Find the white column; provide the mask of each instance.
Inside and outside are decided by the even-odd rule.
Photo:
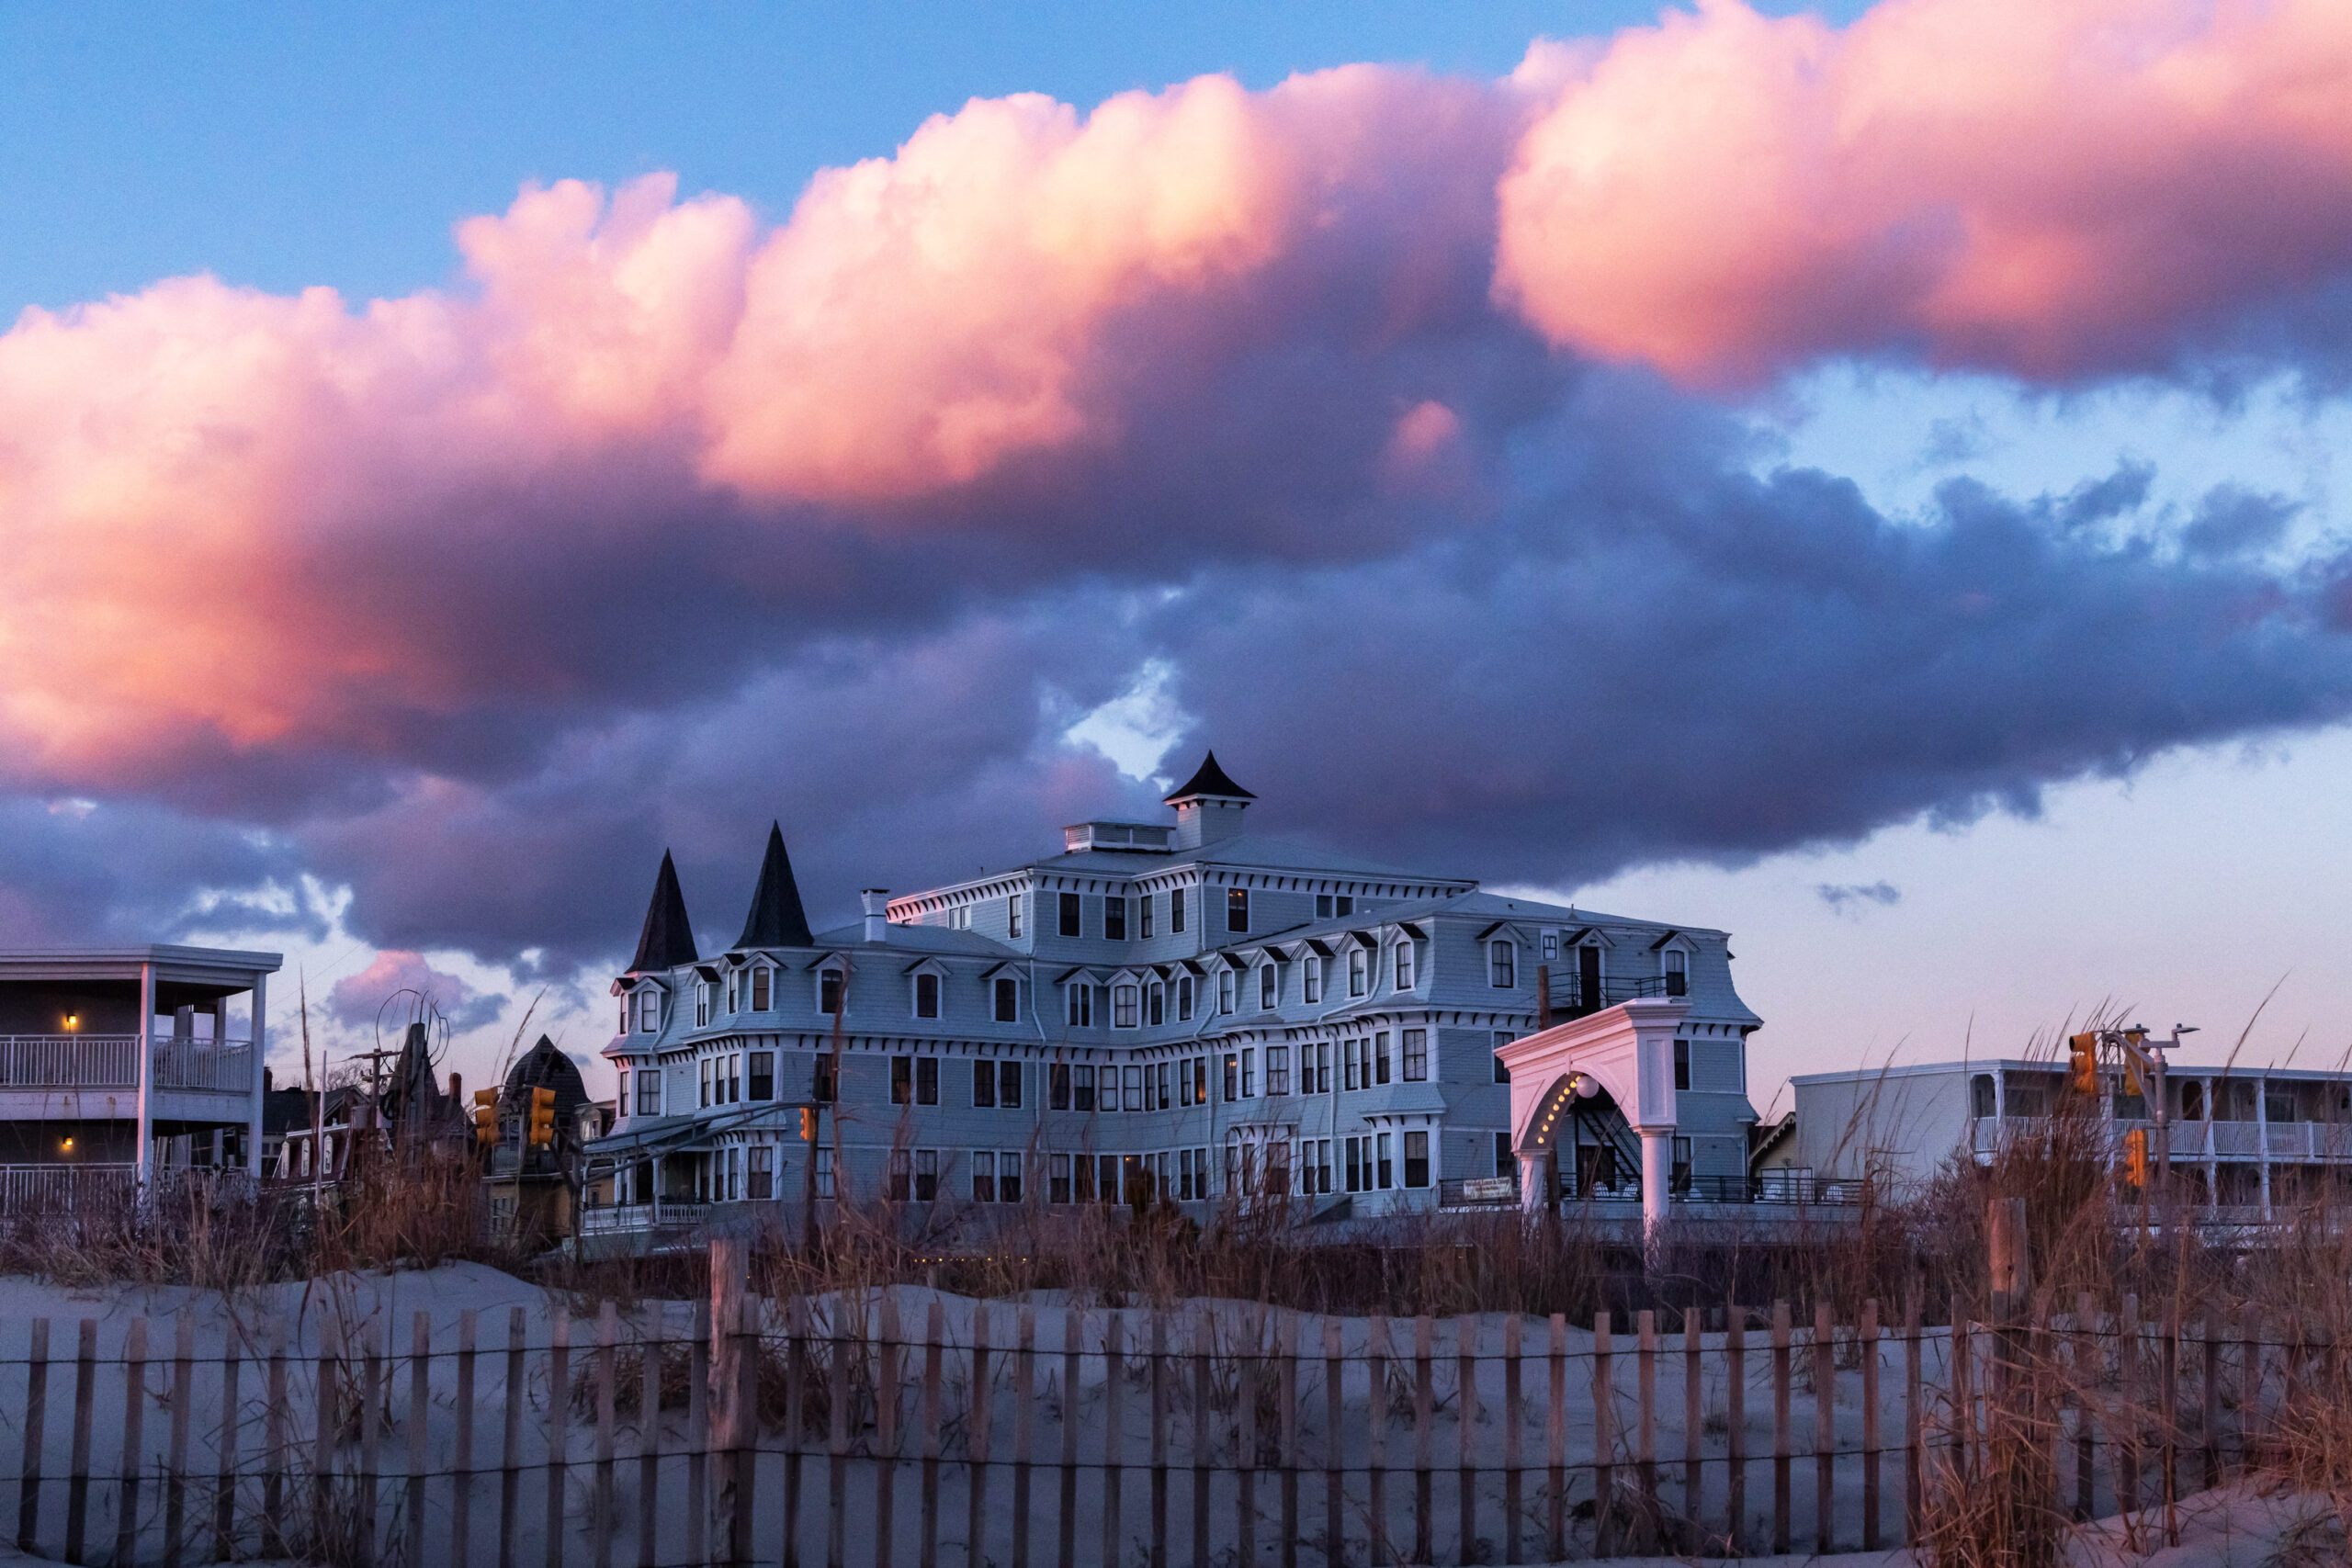
[[[141,1004],[135,1105],[136,1109],[135,1178],[142,1189],[152,1178],[153,1022],[156,1002],[156,984],[153,963],[148,962],[141,966]]]
[[[1663,1127],[1643,1127],[1639,1129],[1642,1148],[1644,1224],[1645,1246],[1655,1246],[1668,1216],[1671,1176],[1673,1124]]]
[[[251,992],[250,1047],[252,1057],[251,1091],[252,1095],[247,1140],[247,1168],[249,1176],[259,1179],[261,1172],[265,1102],[264,1085],[266,1048],[266,976],[255,974]],[[225,1006],[220,1016],[225,1022]]]
[[[1544,1211],[1548,1204],[1549,1186],[1548,1150],[1521,1151],[1517,1153],[1522,1213],[1532,1214]]]
[[[2267,1079],[2256,1079],[2256,1133],[2260,1207],[2263,1219],[2267,1220],[2272,1216],[2272,1193],[2271,1168],[2267,1114]]]

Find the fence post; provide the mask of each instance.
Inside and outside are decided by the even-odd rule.
[[[141,1433],[145,1398],[145,1367],[148,1319],[141,1315],[130,1320],[125,1349],[125,1405],[119,1493],[119,1499],[114,1561],[118,1563],[134,1562],[139,1522],[139,1496],[143,1461]]]
[[[1566,1533],[1567,1481],[1566,1420],[1566,1314],[1554,1312],[1548,1318],[1548,1401],[1546,1443],[1548,1490],[1547,1548],[1553,1561],[1564,1560],[1566,1551]]]
[[[241,1399],[240,1389],[243,1351],[235,1328],[225,1332],[221,1369],[220,1427],[216,1450],[215,1492],[212,1528],[216,1559],[225,1562],[234,1559],[236,1501],[235,1495],[240,1465]]]
[[[986,1503],[989,1463],[989,1442],[993,1408],[993,1370],[989,1363],[991,1310],[987,1301],[975,1303],[967,1447],[968,1482],[967,1499],[967,1562],[975,1563],[988,1561],[984,1544],[988,1514]]]
[[[1783,1298],[1775,1302],[1771,1327],[1771,1360],[1774,1394],[1774,1520],[1773,1549],[1776,1554],[1787,1554],[1792,1547],[1792,1449],[1791,1417],[1792,1321],[1790,1303]]]
[[[1297,1420],[1297,1318],[1295,1313],[1286,1311],[1277,1325],[1278,1385],[1282,1409],[1280,1426],[1280,1533],[1283,1568],[1297,1568],[1297,1493],[1298,1480]]]
[[[1433,1321],[1426,1312],[1415,1319],[1415,1506],[1416,1563],[1433,1562],[1431,1422],[1433,1403]]]
[[[96,1321],[86,1317],[79,1321],[78,1333],[74,1426],[70,1462],[66,1562],[76,1565],[84,1562],[92,1459],[92,1436],[95,1393]]]
[[[1923,1439],[1924,1436],[1923,1389],[1922,1298],[1916,1285],[1906,1292],[1905,1339],[1905,1545],[1917,1547],[1921,1534]]]
[[[1164,1309],[1154,1308],[1151,1317],[1151,1391],[1152,1411],[1150,1450],[1151,1477],[1151,1537],[1149,1548],[1149,1568],[1166,1568],[1168,1559],[1169,1509],[1169,1423],[1170,1416],[1170,1389],[1169,1380],[1167,1319]]]
[[[1386,1374],[1391,1348],[1389,1325],[1385,1314],[1376,1310],[1369,1320],[1366,1360],[1368,1374],[1367,1421],[1369,1516],[1368,1562],[1376,1568],[1392,1559],[1387,1539],[1388,1530],[1385,1465],[1387,1448],[1388,1405]]]
[[[195,1318],[192,1313],[185,1309],[175,1314],[171,1420],[168,1452],[165,1523],[165,1562],[168,1568],[178,1568],[185,1544],[187,1477],[193,1386]]]
[[[1081,1326],[1078,1309],[1073,1304],[1063,1309],[1064,1337],[1057,1532],[1059,1568],[1075,1568],[1078,1437],[1080,1382]]]
[[[742,1240],[730,1235],[712,1235],[707,1245],[711,1346],[706,1395],[713,1463],[710,1507],[716,1539],[723,1543],[729,1563],[741,1563],[744,1555],[739,1549],[738,1517],[745,1513],[738,1466],[745,1414],[741,1408],[744,1348],[741,1330],[748,1267]]]
[[[405,1497],[406,1521],[406,1563],[421,1563],[425,1560],[424,1513],[427,1459],[427,1429],[430,1408],[431,1321],[429,1313],[418,1310],[413,1315],[410,1388],[406,1415],[409,1428]]]
[[[617,1372],[616,1353],[618,1332],[616,1303],[608,1299],[601,1303],[596,1329],[595,1378],[594,1490],[593,1514],[594,1532],[594,1561],[596,1568],[611,1568],[614,1538],[617,1530],[614,1427]]]
[[[1118,1563],[1122,1534],[1124,1414],[1122,1398],[1124,1375],[1123,1330],[1122,1314],[1114,1308],[1106,1314],[1103,1348],[1105,1380],[1103,1413],[1103,1454],[1102,1513],[1102,1561],[1107,1564]]]
[[[1657,1390],[1657,1328],[1655,1310],[1645,1308],[1637,1315],[1637,1376],[1638,1418],[1636,1447],[1637,1477],[1642,1501],[1640,1519],[1643,1534],[1640,1549],[1647,1552],[1660,1550],[1653,1530],[1659,1505],[1656,1447]]]
[[[498,1538],[498,1568],[514,1568],[519,1519],[523,1420],[528,1398],[526,1310],[519,1305],[509,1309],[507,1348],[502,1398],[503,1415]]]
[[[1262,1343],[1264,1324],[1261,1311],[1250,1315],[1248,1343],[1238,1348],[1236,1369],[1238,1444],[1236,1461],[1238,1497],[1237,1515],[1238,1562],[1245,1568],[1256,1568],[1256,1477],[1259,1429],[1257,1408],[1260,1349]]]
[[[900,1325],[895,1291],[886,1285],[879,1300],[876,1330],[876,1416],[873,1538],[875,1568],[893,1568],[895,1545],[895,1486],[899,1445],[899,1353]]]
[[[20,1471],[17,1543],[20,1551],[30,1554],[37,1551],[40,1495],[41,1484],[51,1321],[41,1316],[30,1325],[28,1356],[28,1384]]]
[[[1815,1542],[1817,1554],[1827,1556],[1833,1550],[1834,1522],[1834,1482],[1836,1371],[1834,1361],[1834,1330],[1828,1301],[1815,1299],[1812,1350],[1815,1412],[1815,1463],[1816,1501]]]
[[[266,1452],[262,1494],[263,1537],[259,1550],[266,1555],[283,1555],[284,1483],[287,1471],[288,1387],[288,1325],[282,1316],[271,1319],[269,1340],[270,1349],[266,1382],[268,1395],[264,1435]]]
[[[937,1568],[939,1527],[940,1431],[943,1416],[941,1404],[944,1305],[934,1294],[926,1312],[922,1394],[922,1433],[921,1502],[920,1568]]]
[[[1875,1551],[1881,1549],[1881,1476],[1880,1341],[1879,1305],[1875,1297],[1864,1302],[1860,1334],[1860,1359],[1862,1372],[1863,1451],[1863,1551]]]
[[[470,1517],[475,1461],[474,1441],[476,1420],[476,1367],[479,1318],[478,1309],[462,1309],[458,1319],[455,1452],[451,1491],[450,1564],[455,1568],[468,1568],[470,1550]]]
[[[1012,1533],[1012,1562],[1016,1568],[1029,1568],[1035,1432],[1035,1318],[1034,1306],[1023,1304],[1017,1309],[1013,1396],[1014,1438]],[[1195,1408],[1196,1433],[1204,1430],[1206,1382],[1203,1378],[1201,1404]],[[1205,1528],[1205,1494],[1203,1490],[1195,1505]]]
[[[1748,1532],[1746,1516],[1747,1437],[1745,1406],[1746,1386],[1746,1310],[1735,1302],[1726,1303],[1724,1354],[1726,1368],[1727,1483],[1727,1551],[1736,1555],[1745,1552]]]
[[[1613,1527],[1614,1473],[1613,1459],[1615,1445],[1611,1313],[1604,1308],[1595,1314],[1592,1335],[1593,1351],[1592,1381],[1595,1519],[1595,1553],[1614,1556]]]
[[[1477,1466],[1476,1427],[1479,1416],[1477,1384],[1477,1319],[1471,1314],[1458,1314],[1453,1321],[1457,1370],[1458,1506],[1458,1561],[1467,1563],[1477,1560],[1476,1495]],[[1294,1568],[1295,1560],[1286,1554],[1284,1568]]]
[[[1209,1558],[1211,1439],[1210,1435],[1210,1410],[1212,1385],[1213,1325],[1206,1307],[1196,1304],[1191,1328],[1192,1368],[1193,1387],[1191,1455],[1193,1466],[1190,1495],[1192,1519],[1192,1561],[1194,1568],[1207,1568]]]
[[[1685,1305],[1682,1317],[1684,1346],[1684,1513],[1693,1534],[1690,1550],[1696,1550],[1696,1537],[1702,1514],[1703,1432],[1702,1314],[1695,1302]]]
[[[570,1307],[558,1300],[551,1314],[548,1360],[548,1393],[545,1464],[544,1557],[547,1568],[561,1568],[568,1470],[570,1396]]]
[[[1503,1327],[1503,1390],[1505,1413],[1504,1450],[1506,1529],[1504,1538],[1505,1563],[1520,1563],[1524,1550],[1522,1456],[1522,1373],[1523,1316],[1516,1311],[1505,1318]],[[1330,1531],[1336,1551],[1337,1529]]]

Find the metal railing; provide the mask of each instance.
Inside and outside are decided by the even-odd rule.
[[[136,1089],[140,1039],[139,1035],[18,1034],[0,1036],[0,1091],[20,1089]]]
[[[691,1201],[657,1200],[647,1202],[582,1208],[580,1213],[580,1235],[586,1235],[635,1233],[655,1230],[691,1229],[707,1223],[713,1205]]]
[[[157,1089],[249,1093],[253,1090],[253,1049],[248,1042],[170,1039],[157,1042],[153,1047],[154,1084]]]
[[[1685,995],[1679,976],[1604,976],[1588,988],[1579,974],[1554,972],[1550,978],[1550,1005],[1555,1019],[1568,1020],[1585,1016],[1630,1000]]]
[[[8,1218],[64,1214],[126,1203],[136,1190],[136,1167],[130,1163],[0,1165],[0,1215]]]

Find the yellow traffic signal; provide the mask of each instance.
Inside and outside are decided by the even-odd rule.
[[[811,1107],[801,1107],[799,1112],[800,1134],[804,1142],[814,1142],[817,1134],[815,1110]]]
[[[492,1148],[501,1141],[497,1108],[498,1091],[482,1089],[474,1094],[473,1123],[475,1139],[479,1147]]]
[[[533,1146],[551,1146],[555,1140],[555,1092],[551,1088],[538,1087],[532,1089],[526,1126],[526,1143]]]
[[[2132,1129],[2125,1134],[2125,1178],[2133,1187],[2144,1187],[2148,1180],[2149,1168],[2148,1132],[2144,1129]]]
[[[2097,1035],[2091,1032],[2070,1036],[2070,1080],[2075,1091],[2088,1095],[2097,1093]]]

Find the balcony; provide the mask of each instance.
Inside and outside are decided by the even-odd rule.
[[[254,1089],[251,1043],[233,1040],[168,1039],[157,1042],[153,1048],[153,1084],[156,1089],[248,1094]]]
[[[0,1216],[11,1219],[47,1215],[63,1215],[109,1208],[129,1202],[136,1189],[136,1168],[130,1164],[79,1163],[0,1166]]]
[[[1685,996],[1684,976],[1605,976],[1589,987],[1581,976],[1573,972],[1551,974],[1549,1001],[1555,1022],[1581,1018],[1630,1000]]]
[[[138,1079],[140,1035],[54,1034],[51,1035],[0,1035],[0,1090],[28,1090],[136,1089]]]
[[[713,1209],[711,1204],[687,1201],[658,1200],[649,1202],[582,1208],[578,1230],[582,1236],[689,1231],[707,1224]]]

